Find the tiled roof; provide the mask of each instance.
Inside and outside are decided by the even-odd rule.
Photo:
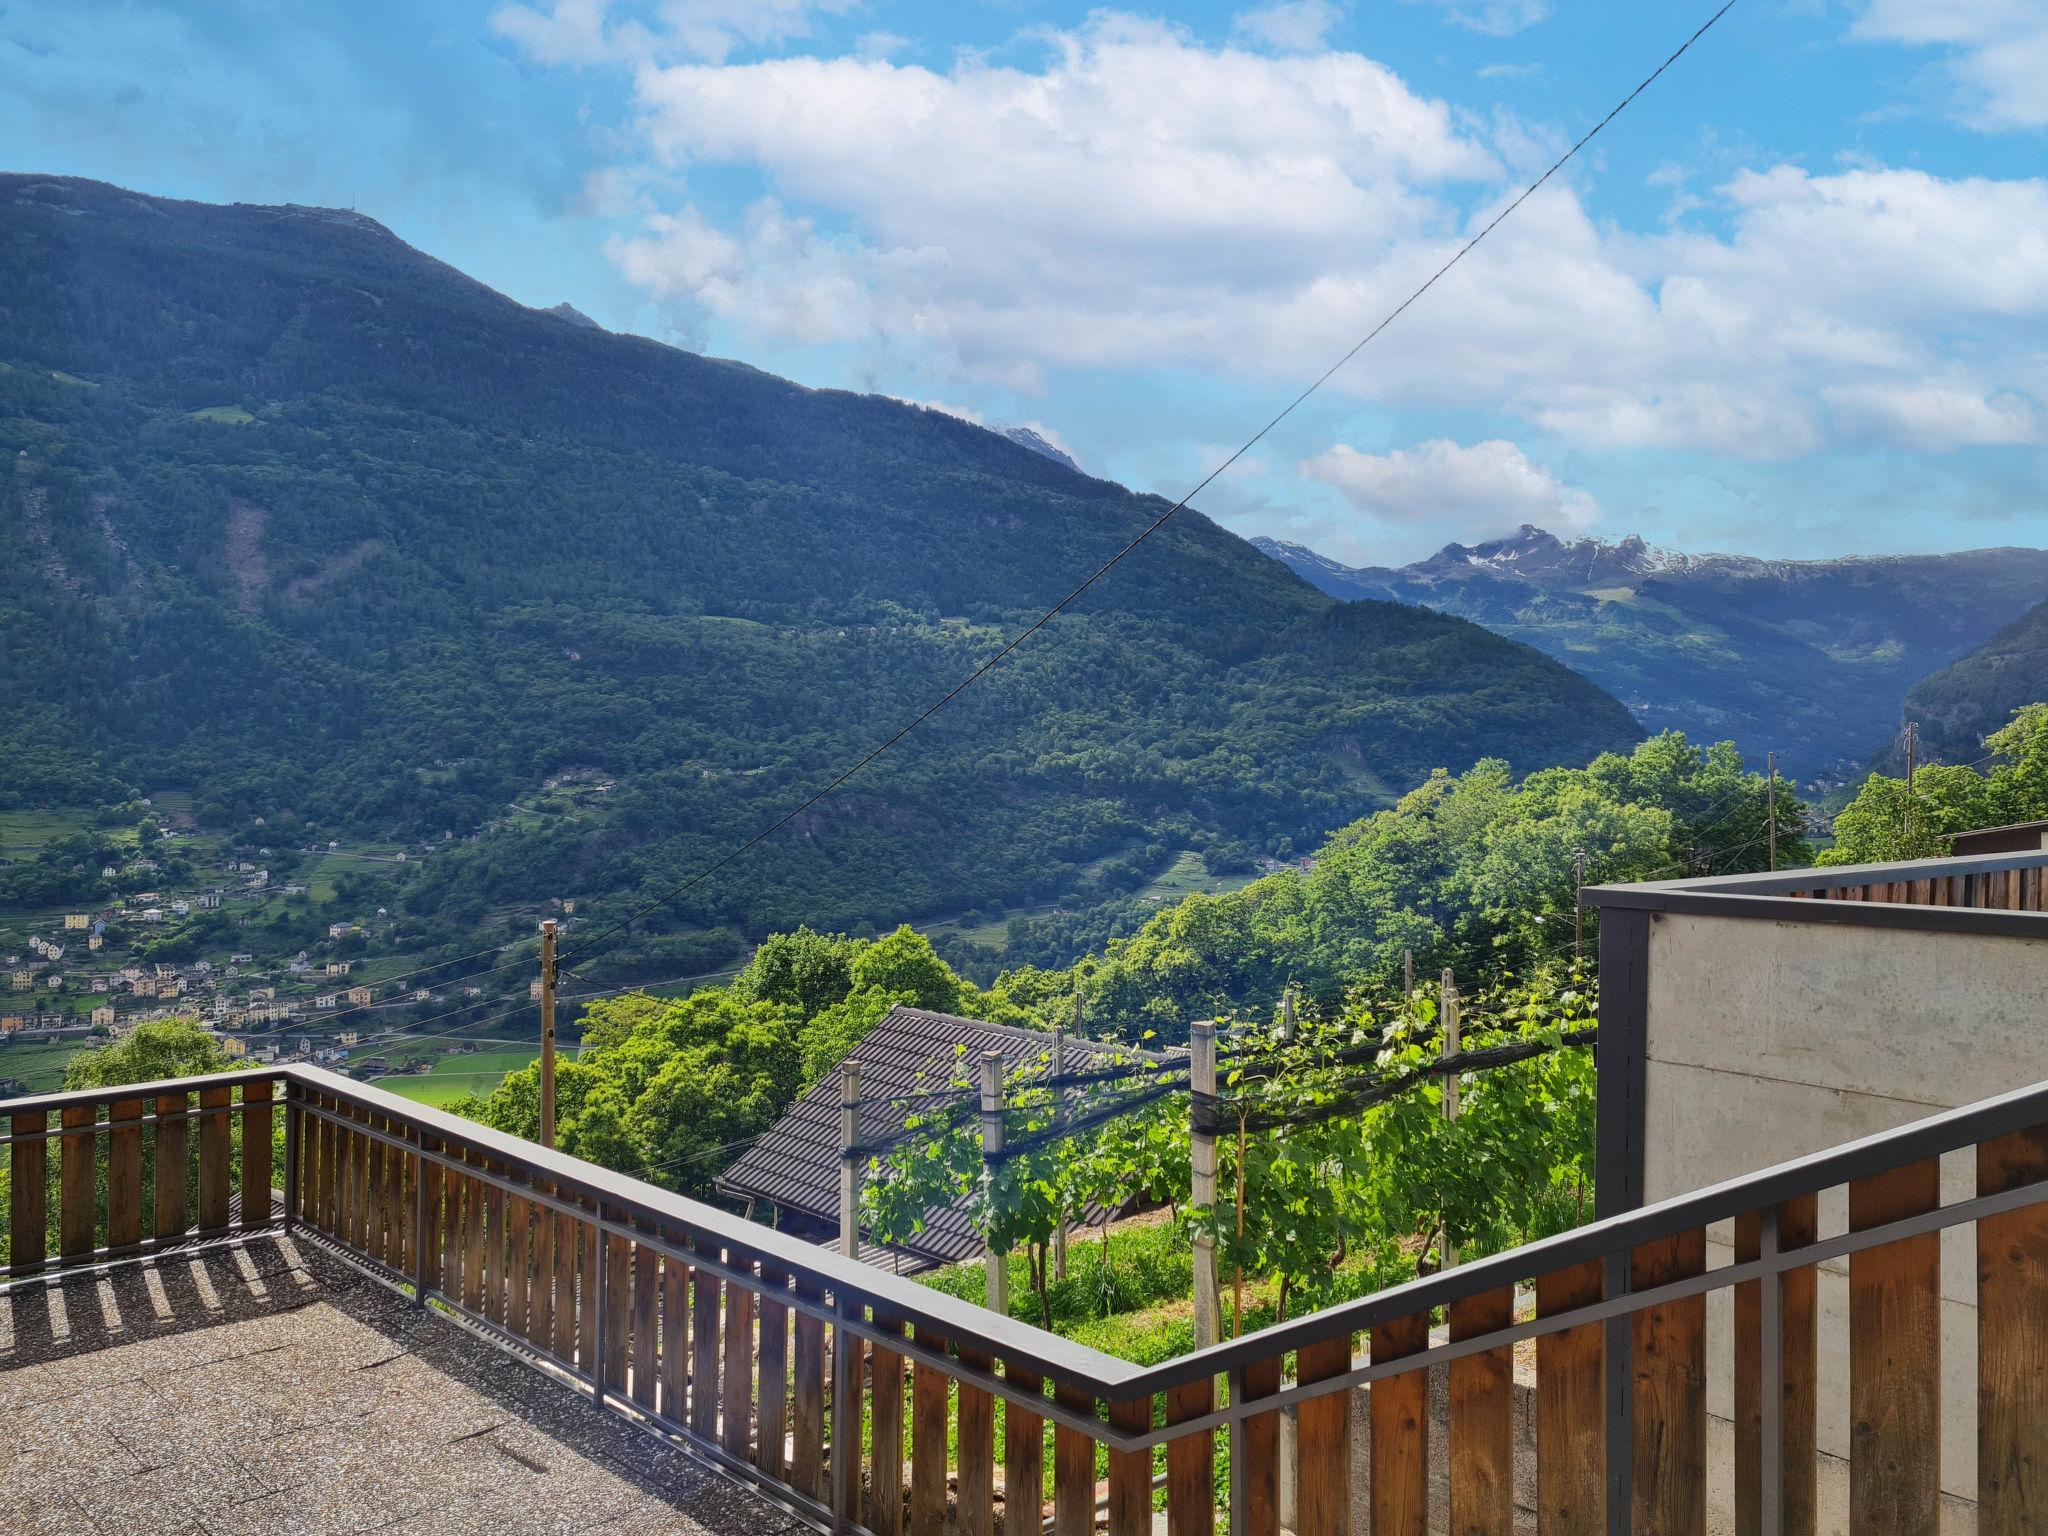
[[[871,1142],[883,1133],[877,1101],[948,1086],[955,1077],[968,1075],[983,1050],[996,1049],[1009,1067],[1045,1058],[1052,1048],[1052,1035],[898,1005],[880,1021],[851,1055],[862,1064],[863,1137]],[[840,1154],[840,1084],[836,1068],[793,1104],[761,1139],[717,1180],[719,1190],[736,1198],[764,1200],[837,1228]],[[963,1202],[928,1215],[926,1229],[904,1247],[908,1254],[941,1264],[969,1259],[983,1250]],[[1062,1071],[1087,1070],[1109,1052],[1128,1057],[1140,1054],[1126,1046],[1067,1036]],[[914,1104],[891,1109],[896,1129],[921,1106]]]

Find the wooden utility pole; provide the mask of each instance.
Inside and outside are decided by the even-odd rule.
[[[981,1130],[985,1175],[994,1176],[993,1155],[1002,1151],[1004,1127],[1003,1059],[999,1051],[990,1048],[981,1053],[979,1067],[980,1104],[982,1121]],[[998,1253],[991,1244],[984,1255],[986,1304],[991,1311],[1007,1316],[1009,1308],[1008,1268],[1007,1255]]]
[[[1460,1051],[1459,1002],[1453,970],[1447,966],[1441,974],[1440,1017],[1442,1028],[1441,1059],[1448,1060]],[[1456,1072],[1446,1072],[1443,1079],[1442,1109],[1446,1122],[1455,1122],[1459,1115],[1459,1080]],[[1458,1263],[1457,1249],[1446,1222],[1441,1239],[1442,1268],[1448,1270]]]
[[[841,1067],[841,1135],[842,1147],[839,1208],[840,1226],[840,1250],[846,1257],[859,1259],[859,1228],[858,1213],[861,1177],[855,1150],[860,1141],[860,1119],[861,1069],[858,1060],[846,1060]]]
[[[1575,959],[1583,963],[1583,939],[1584,893],[1587,858],[1584,850],[1574,852],[1575,914]]]
[[[1192,1025],[1190,1044],[1190,1084],[1194,1099],[1191,1132],[1192,1205],[1214,1215],[1217,1196],[1217,1155],[1213,1119],[1216,1089],[1216,1028],[1213,1021],[1199,1021]],[[1220,1291],[1213,1232],[1203,1228],[1193,1237],[1194,1319],[1195,1345],[1198,1350],[1220,1341]]]
[[[1775,872],[1778,866],[1778,834],[1776,804],[1777,772],[1775,761],[1775,751],[1767,752],[1767,809],[1769,870]]]
[[[540,1143],[552,1150],[556,1144],[556,1000],[557,978],[557,922],[550,918],[541,921],[540,988],[541,1040],[540,1069]]]

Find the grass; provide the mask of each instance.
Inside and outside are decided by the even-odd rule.
[[[1209,874],[1199,854],[1184,850],[1176,856],[1168,866],[1137,892],[1138,899],[1158,904],[1176,902],[1194,893],[1219,894],[1243,888],[1258,878],[1257,872],[1244,872],[1218,876]]]
[[[508,1073],[524,1068],[538,1056],[538,1046],[506,1048],[435,1057],[427,1074],[398,1074],[372,1079],[377,1086],[433,1107],[443,1107],[469,1094],[488,1095]]]
[[[22,1079],[30,1092],[47,1092],[62,1089],[66,1067],[70,1060],[82,1050],[104,1042],[81,1040],[14,1042],[0,1046],[0,1077],[17,1077]]]
[[[255,423],[257,419],[253,414],[238,406],[224,405],[199,409],[188,413],[190,419],[220,424],[240,426]]]
[[[90,829],[90,813],[76,809],[33,809],[26,810],[0,811],[0,854],[11,856],[33,853],[57,838]]]

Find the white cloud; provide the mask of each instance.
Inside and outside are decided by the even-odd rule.
[[[1972,125],[1989,129],[2040,128],[2048,125],[2048,10],[2036,0],[1874,0],[1852,27],[1852,35],[1863,40],[1945,48],[1950,54],[1946,67],[1961,118]]]
[[[581,66],[611,62],[643,63],[677,56],[722,62],[738,48],[779,43],[809,34],[812,15],[846,12],[857,0],[661,0],[647,7],[614,6],[613,0],[543,0],[540,5],[504,4],[491,14],[490,27],[540,64]]]
[[[1303,472],[1338,489],[1354,507],[1385,523],[1401,526],[1439,524],[1472,528],[1479,537],[1527,522],[1540,524],[1555,532],[1581,531],[1597,520],[1600,510],[1590,494],[1564,484],[1551,471],[1530,461],[1516,444],[1498,438],[1464,446],[1445,438],[1380,455],[1366,454],[1341,443],[1300,465]]]
[[[1446,20],[1465,29],[1491,36],[1507,36],[1526,29],[1547,18],[1552,8],[1548,0],[1422,0],[1442,11]]]
[[[776,192],[727,225],[688,208],[654,214],[612,251],[631,279],[757,340],[850,345],[869,363],[914,361],[937,390],[967,379],[1030,393],[1056,368],[1181,367],[1282,388],[1314,375],[1404,299],[1512,194],[1498,168],[1533,151],[1511,118],[1481,128],[1357,53],[1280,56],[1204,45],[1158,23],[1102,13],[1077,32],[1049,35],[1045,62],[1029,69],[965,60],[944,71],[859,56],[645,67],[635,77],[649,153],[671,177],[705,161],[755,167]],[[2048,379],[2048,179],[1945,178],[1878,166],[1821,175],[1783,164],[1741,173],[1695,196],[1718,216],[1712,232],[1675,223],[1649,234],[1594,223],[1567,180],[1549,184],[1333,382],[1332,388],[1395,404],[1504,411],[1554,438],[1596,447],[1701,448],[1752,460],[1793,458],[1840,442],[1909,440],[1926,449],[2041,438]]]
[[[1311,52],[1323,47],[1327,34],[1343,14],[1332,0],[1277,0],[1271,4],[1244,12],[1233,18],[1233,34],[1287,52]]]

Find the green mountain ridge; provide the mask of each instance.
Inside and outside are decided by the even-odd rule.
[[[350,212],[170,202],[75,179],[0,176],[0,537],[25,555],[0,575],[0,794],[24,805],[177,787],[203,822],[271,843],[368,833],[436,850],[408,876],[407,906],[464,925],[555,896],[597,897],[596,915],[620,910],[740,841],[893,732],[1164,509],[991,431],[882,397],[815,389],[517,305]],[[1390,603],[1338,604],[1190,509],[933,722],[734,871],[665,909],[653,926],[756,934],[797,921],[843,925],[1134,888],[1186,847],[1227,868],[1313,841],[1441,767],[1502,755],[1522,770],[1584,760],[1641,736],[1622,706],[1561,665],[1464,621]]]
[[[1753,762],[1775,749],[1784,772],[1822,786],[1856,777],[1875,743],[1894,729],[1909,689],[2048,595],[2048,551],[2006,548],[1928,555],[1788,561],[1658,550],[1639,538],[1563,540],[1527,524],[1514,535],[1469,546],[1453,544],[1428,559],[1398,568],[1349,568],[1296,544],[1256,538],[1251,542],[1334,597],[1415,603],[1473,620],[1562,660],[1625,702],[1648,730],[1679,729],[1696,742],[1732,738]]]
[[[2048,602],[2043,602],[1997,632],[1976,649],[1920,681],[1906,694],[1902,714],[1905,720],[1917,721],[1924,760],[1969,764],[1983,759],[1985,737],[2009,723],[2015,711],[2048,696]],[[1889,762],[1896,752],[1880,752],[1879,760]]]

